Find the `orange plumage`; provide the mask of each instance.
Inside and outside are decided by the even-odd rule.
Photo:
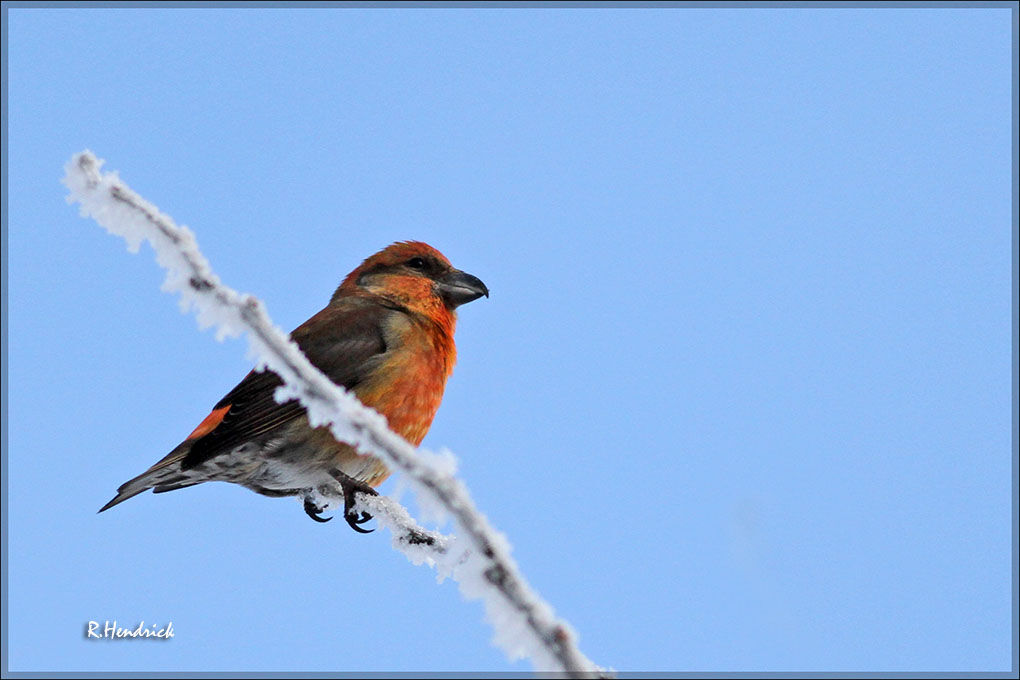
[[[353,391],[362,402],[385,416],[390,428],[416,446],[423,440],[434,418],[456,358],[454,335],[457,307],[489,293],[478,278],[455,269],[441,252],[421,242],[398,242],[368,258],[344,279],[327,306],[290,334],[312,363],[337,383]],[[150,488],[158,493],[213,480],[230,481],[269,496],[302,495],[307,513],[315,519],[337,499],[343,498],[346,520],[358,531],[362,522],[351,513],[354,491],[370,492],[390,474],[382,462],[334,439],[327,428],[310,428],[304,408],[296,401],[277,404],[272,394],[282,381],[272,372],[251,372],[229,393],[179,446],[141,475],[124,484],[100,512]]]

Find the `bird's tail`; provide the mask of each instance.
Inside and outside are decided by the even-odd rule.
[[[126,482],[119,487],[116,495],[97,512],[102,512],[149,489],[153,489],[155,493],[170,491],[199,483],[205,480],[195,477],[192,471],[182,470],[181,463],[190,448],[190,442],[186,441],[144,473]]]

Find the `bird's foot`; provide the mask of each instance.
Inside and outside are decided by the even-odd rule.
[[[377,496],[378,492],[366,483],[355,479],[335,468],[330,473],[342,487],[344,499],[344,517],[351,528],[360,533],[372,533],[372,529],[364,529],[359,526],[372,519],[372,515],[366,512],[359,514],[355,511],[355,493],[364,493],[368,495]]]
[[[321,514],[325,508],[316,505],[309,497],[305,497],[304,502],[304,509],[307,515],[317,522],[324,523],[330,521],[333,517],[322,517]]]

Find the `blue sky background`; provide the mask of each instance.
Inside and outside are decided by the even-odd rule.
[[[63,201],[62,166],[73,153],[90,147],[138,191],[195,233],[225,283],[263,298],[276,323],[289,330],[323,306],[344,274],[394,239],[425,239],[489,285],[493,296],[462,308],[457,338],[461,357],[425,446],[454,450],[477,504],[509,538],[526,577],[580,633],[581,647],[595,662],[624,671],[1002,671],[1011,665],[1011,43],[1009,10],[207,9],[12,9],[9,17],[8,446],[8,657],[10,671],[484,671],[529,670],[491,645],[481,606],[390,549],[388,534],[356,535],[341,522],[318,526],[290,499],[270,499],[224,483],[137,498],[101,516],[94,513],[120,485],[171,450],[249,369],[242,342],[217,343],[158,288],[163,276],[146,246],[139,257]],[[173,641],[87,642],[82,633],[89,619],[174,624]]]

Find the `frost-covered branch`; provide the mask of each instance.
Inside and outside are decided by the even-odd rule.
[[[237,336],[247,330],[251,353],[261,369],[269,368],[285,382],[274,395],[281,402],[296,398],[305,406],[312,426],[328,425],[335,437],[383,460],[391,469],[403,472],[423,509],[440,520],[452,515],[461,535],[447,536],[420,527],[402,506],[388,498],[357,494],[357,508],[371,513],[393,533],[393,545],[416,564],[427,563],[436,568],[440,578],[453,577],[466,597],[482,599],[498,645],[512,658],[529,658],[537,671],[557,671],[576,676],[597,676],[606,673],[579,652],[575,634],[528,585],[510,555],[509,545],[475,506],[463,483],[454,477],[455,466],[451,455],[438,455],[414,447],[387,427],[385,419],[316,369],[284,331],[273,324],[259,299],[241,294],[222,284],[197,246],[194,235],[130,189],[113,173],[100,173],[102,162],[87,150],[74,156],[65,167],[64,184],[72,191],[67,201],[80,203],[81,216],[94,218],[102,227],[126,240],[130,251],[137,252],[143,239],[152,244],[158,263],[168,271],[163,290],[180,292],[182,309],[195,308],[200,326],[217,326],[217,339]]]

